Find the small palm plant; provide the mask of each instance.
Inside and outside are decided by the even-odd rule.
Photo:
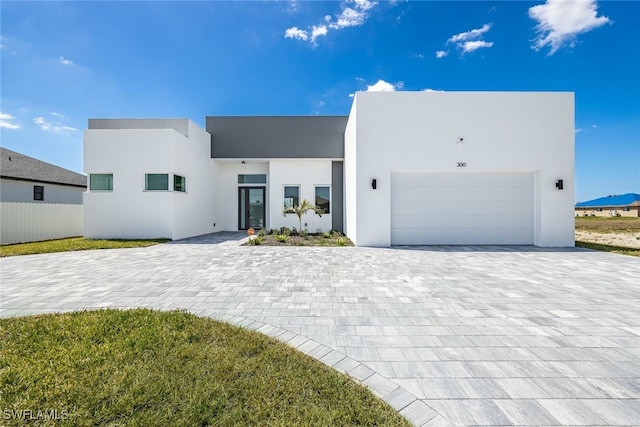
[[[317,206],[312,205],[308,200],[304,199],[300,205],[301,206],[294,206],[283,210],[283,217],[290,213],[296,214],[299,219],[300,228],[299,229],[302,234],[302,216],[306,214],[310,211],[312,211],[321,217],[325,210]]]

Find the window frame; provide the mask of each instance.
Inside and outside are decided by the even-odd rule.
[[[145,173],[144,178],[144,191],[147,192],[165,192],[170,191],[170,183],[169,176],[172,174],[166,173]],[[148,182],[149,184],[148,177],[151,175],[163,175],[167,177],[166,189],[149,189]]]
[[[36,201],[45,201],[45,187],[42,185],[34,185],[33,188],[33,200]],[[36,197],[38,188],[40,190],[39,193],[39,198]]]
[[[328,210],[325,212],[323,212],[323,216],[325,214],[329,215],[331,214],[332,194],[332,190],[331,185],[323,184],[317,184],[319,185],[314,185],[314,205],[318,207],[320,207],[321,206],[317,204],[317,197],[318,199],[317,190],[319,188],[327,188],[328,190]]]
[[[300,198],[301,188],[300,184],[286,184],[288,185],[283,185],[283,204],[282,206],[283,210],[289,209],[295,206],[299,206],[300,202]],[[297,188],[297,197],[298,201],[296,205],[295,201],[290,207],[286,206],[286,199],[287,201],[286,193],[286,189],[288,188]],[[290,214],[292,213],[287,213]]]
[[[179,192],[185,194],[187,193],[187,178],[185,175],[177,174],[174,173],[172,182],[173,184],[173,191],[175,192]],[[182,178],[183,181],[182,186],[183,184],[183,189],[181,190],[177,190],[176,187],[176,179],[177,177]],[[162,190],[157,190],[160,191]]]
[[[237,182],[238,186],[260,186],[265,185],[267,184],[267,180],[268,178],[266,173],[254,174],[239,174],[241,173],[237,174]],[[249,176],[260,176],[260,177],[264,176],[264,181],[256,182],[239,182],[241,181],[240,176],[244,177]]]
[[[114,184],[113,173],[90,173],[89,176],[89,191],[92,192],[113,192]],[[92,188],[92,177],[95,176],[110,176],[110,188],[106,189],[96,189]]]

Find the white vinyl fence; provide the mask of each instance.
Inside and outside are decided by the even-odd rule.
[[[83,235],[83,205],[75,204],[20,203],[10,202],[0,202],[0,244],[39,241]]]

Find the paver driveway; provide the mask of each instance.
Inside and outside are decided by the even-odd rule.
[[[242,247],[232,240],[221,244],[206,244],[229,234],[138,249],[94,251],[17,257],[1,259],[0,315],[7,316],[83,308],[144,306],[182,309],[238,323],[277,337],[364,382],[417,425],[640,425],[640,259],[583,250],[546,250],[529,247],[337,248]]]

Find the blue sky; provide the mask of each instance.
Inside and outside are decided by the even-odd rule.
[[[402,2],[358,0],[313,2],[300,0],[273,2],[45,2],[1,1],[1,76],[0,133],[4,147],[74,170],[82,172],[82,132],[91,117],[188,117],[203,126],[205,115],[347,115],[355,90],[531,91],[574,91],[576,99],[576,201],[582,201],[606,195],[640,191],[640,2],[583,0]]]

